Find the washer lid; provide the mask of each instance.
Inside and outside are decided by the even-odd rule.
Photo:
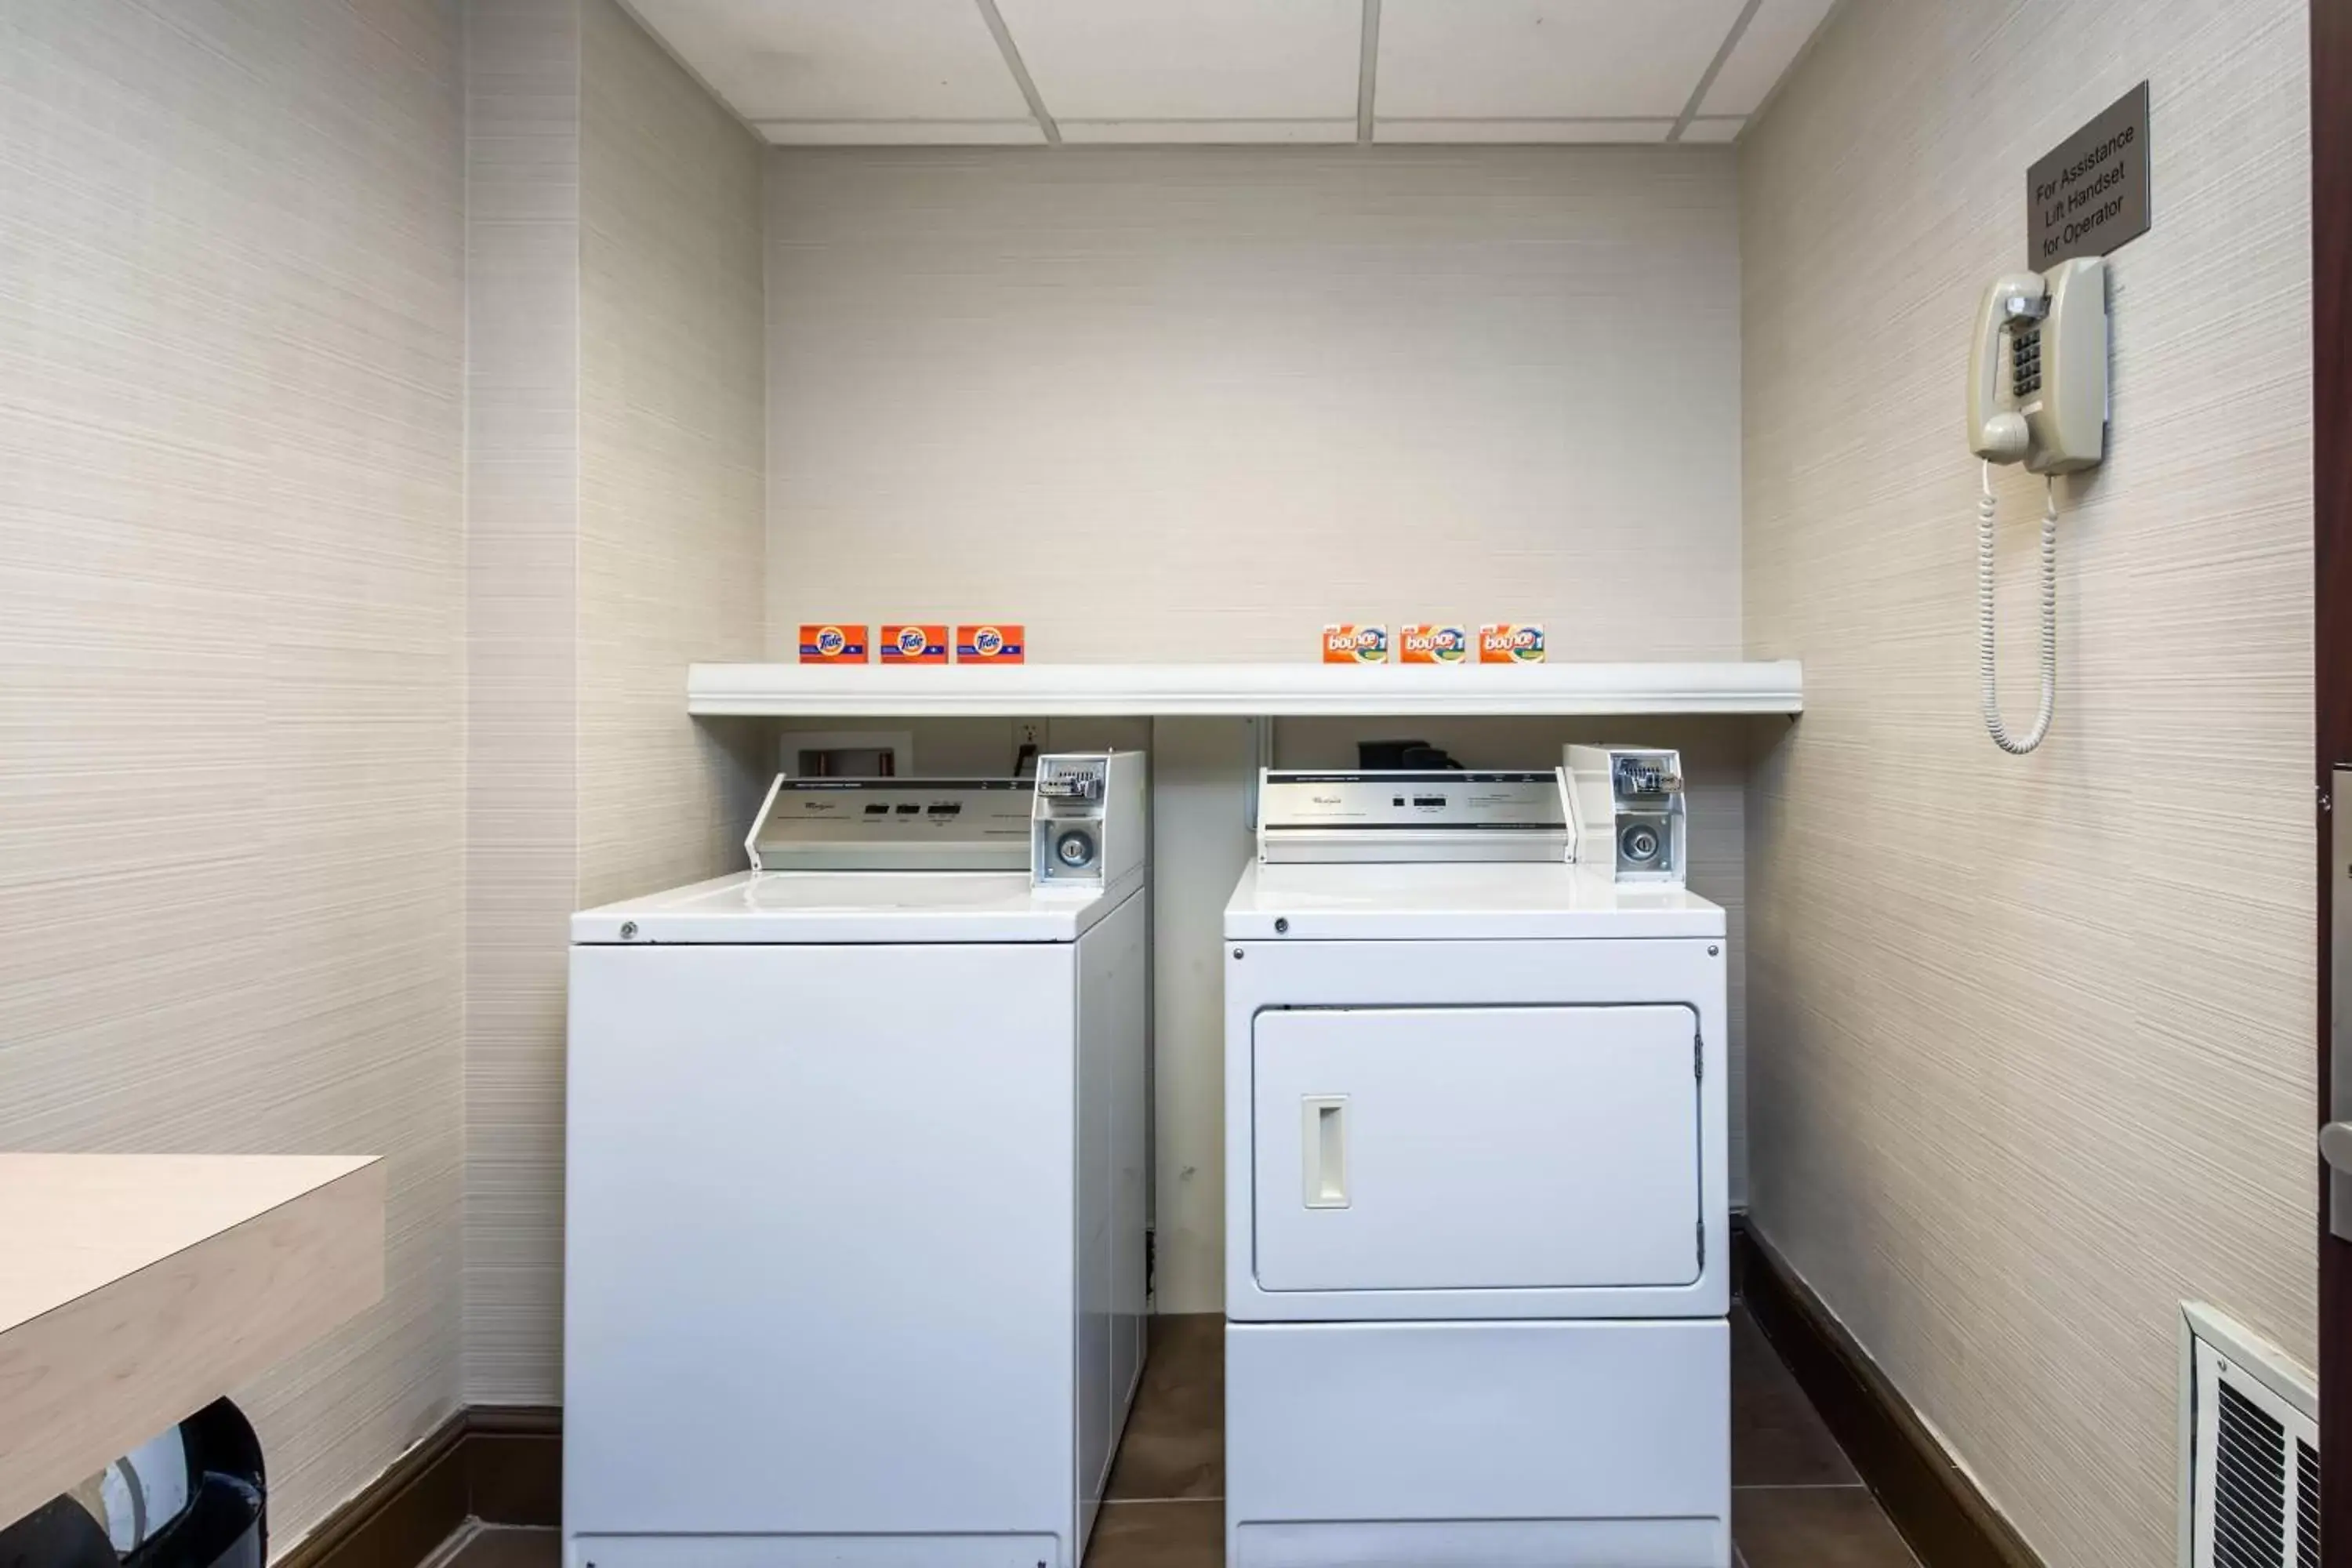
[[[740,873],[574,914],[571,931],[574,943],[702,944],[1072,942],[1139,883],[1139,878],[1110,889],[1034,889],[1026,872],[795,872]]]
[[[1580,864],[1435,862],[1419,864],[1253,865],[1245,869],[1224,912],[1223,932],[1227,940],[1486,940],[1597,938],[1722,938],[1726,931],[1724,910],[1677,885],[1617,883],[1609,867]]]

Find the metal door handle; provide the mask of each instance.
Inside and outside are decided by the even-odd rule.
[[[2332,769],[2327,817],[2332,950],[2328,957],[2332,1005],[2329,1026],[2332,1089],[2331,1121],[2320,1132],[2320,1151],[2329,1168],[2327,1212],[2328,1230],[2340,1240],[2352,1241],[2352,765],[2340,764]]]

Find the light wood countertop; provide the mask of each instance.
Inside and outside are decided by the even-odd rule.
[[[383,1280],[383,1169],[374,1156],[0,1153],[0,1524],[16,1519],[380,1300]]]

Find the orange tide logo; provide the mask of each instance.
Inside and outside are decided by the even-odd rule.
[[[939,664],[947,662],[949,655],[948,633],[945,625],[885,625],[881,629],[880,647],[882,661],[886,663],[918,663]]]
[[[1025,662],[1025,629],[1018,624],[997,623],[959,626],[955,641],[957,663],[1020,664]]]
[[[805,663],[866,662],[869,657],[866,626],[823,623],[801,625],[799,639],[800,661]]]
[[[1361,626],[1351,624],[1326,625],[1322,637],[1322,662],[1328,664],[1366,664],[1385,662],[1388,656],[1388,641],[1385,628],[1378,626]]]

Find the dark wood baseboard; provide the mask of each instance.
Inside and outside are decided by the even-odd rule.
[[[1734,1270],[1748,1311],[1826,1422],[1887,1514],[1927,1568],[2044,1568],[2042,1563],[1957,1465],[1891,1382],[1766,1239],[1743,1222],[1734,1233]]]
[[[470,1518],[496,1524],[556,1526],[561,1517],[561,1411],[551,1407],[478,1406],[458,1412],[432,1435],[400,1457],[377,1480],[337,1510],[278,1561],[278,1568],[414,1568]]]

